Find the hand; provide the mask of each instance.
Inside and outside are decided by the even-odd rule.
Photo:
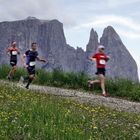
[[[10,54],[10,52],[7,53],[8,57],[12,56]]]
[[[112,57],[108,56],[106,57],[109,59]]]
[[[24,68],[27,68],[28,66],[25,62],[24,64]]]
[[[45,63],[47,61],[44,59],[40,60]]]
[[[106,61],[110,60],[111,57],[109,56],[107,56]]]
[[[92,57],[91,57],[88,59],[92,61]]]

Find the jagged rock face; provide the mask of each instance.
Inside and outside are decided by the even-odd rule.
[[[10,44],[14,39],[17,43],[17,45],[20,49],[22,53],[26,50],[30,48],[32,42],[37,42],[39,54],[44,57],[49,61],[45,65],[40,64],[39,66],[50,71],[54,69],[59,69],[68,72],[84,72],[91,76],[95,76],[96,68],[95,63],[90,61],[88,58],[96,52],[98,44],[98,36],[96,32],[92,29],[90,33],[90,38],[85,52],[80,48],[75,49],[66,43],[66,40],[64,34],[63,28],[63,24],[56,20],[46,21],[48,20],[41,20],[34,18],[30,17],[24,20],[9,22],[0,22],[0,45],[1,49],[0,54],[0,64],[5,64],[9,63],[8,59],[9,59],[6,55],[5,50]],[[111,59],[108,63],[108,68],[107,75],[114,78],[119,77],[130,78],[137,81],[138,80],[138,76],[136,63],[123,44],[120,38],[117,34],[112,27],[109,27],[104,30],[104,32],[100,42],[106,47],[107,54],[111,55]]]
[[[102,36],[100,40],[100,43],[105,46],[106,50],[106,52],[111,58],[107,65],[107,76],[114,78],[118,77],[120,78],[124,78],[131,79],[135,81],[138,81],[138,77],[137,66],[135,61],[130,54],[122,42],[119,36],[114,29],[110,26],[106,27],[108,28],[105,28]]]
[[[10,58],[4,56],[6,55],[5,51],[5,47],[6,49],[14,39],[15,40],[22,53],[26,52],[24,51],[30,48],[32,42],[37,42],[39,54],[44,57],[48,59],[48,63],[43,65],[39,64],[37,65],[49,69],[47,70],[60,69],[68,72],[72,71],[74,72],[83,71],[84,69],[84,60],[85,54],[83,50],[81,49],[77,49],[77,50],[70,46],[66,44],[66,40],[64,34],[63,28],[63,24],[56,20],[46,21],[48,20],[41,20],[31,17],[28,18],[24,20],[9,22],[4,22],[0,23],[0,39],[1,45],[0,60],[0,64],[4,64],[9,63],[8,59]]]
[[[98,36],[96,32],[97,31],[95,31],[92,29],[91,28],[90,34],[90,38],[86,48],[86,55],[85,68],[85,72],[89,74],[90,76],[94,76],[94,75],[96,71],[96,67],[95,64],[96,66],[95,62],[90,61],[89,59],[92,55],[96,53],[99,42],[98,44]]]
[[[97,50],[97,47],[99,43],[98,42],[98,35],[96,31],[93,30],[95,29],[91,29],[90,34],[90,38],[86,48],[86,51],[88,55],[92,55],[93,52],[94,54]]]

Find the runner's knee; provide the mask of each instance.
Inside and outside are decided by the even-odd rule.
[[[11,69],[16,70],[16,66],[12,66],[14,67]]]
[[[35,77],[34,75],[30,75],[29,77],[32,81]]]

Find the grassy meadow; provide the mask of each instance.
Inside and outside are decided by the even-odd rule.
[[[93,107],[87,104],[82,104],[78,102],[63,98],[55,96],[35,93],[27,90],[20,89],[14,86],[1,84],[0,89],[0,140],[140,140],[140,115],[133,114],[124,112],[121,112],[98,106]]]

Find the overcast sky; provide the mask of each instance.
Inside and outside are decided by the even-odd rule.
[[[101,36],[104,28],[110,25],[114,27],[117,32],[120,36],[123,42],[127,48],[133,56],[137,63],[139,68],[139,76],[140,74],[140,31],[140,0],[21,0],[23,1],[17,0],[0,0],[0,21],[9,21],[13,20],[24,19],[29,16],[33,16],[42,19],[57,19],[63,22],[67,43],[74,47],[81,46],[84,50],[89,40],[89,35],[91,28],[95,29],[99,35],[99,39]]]

